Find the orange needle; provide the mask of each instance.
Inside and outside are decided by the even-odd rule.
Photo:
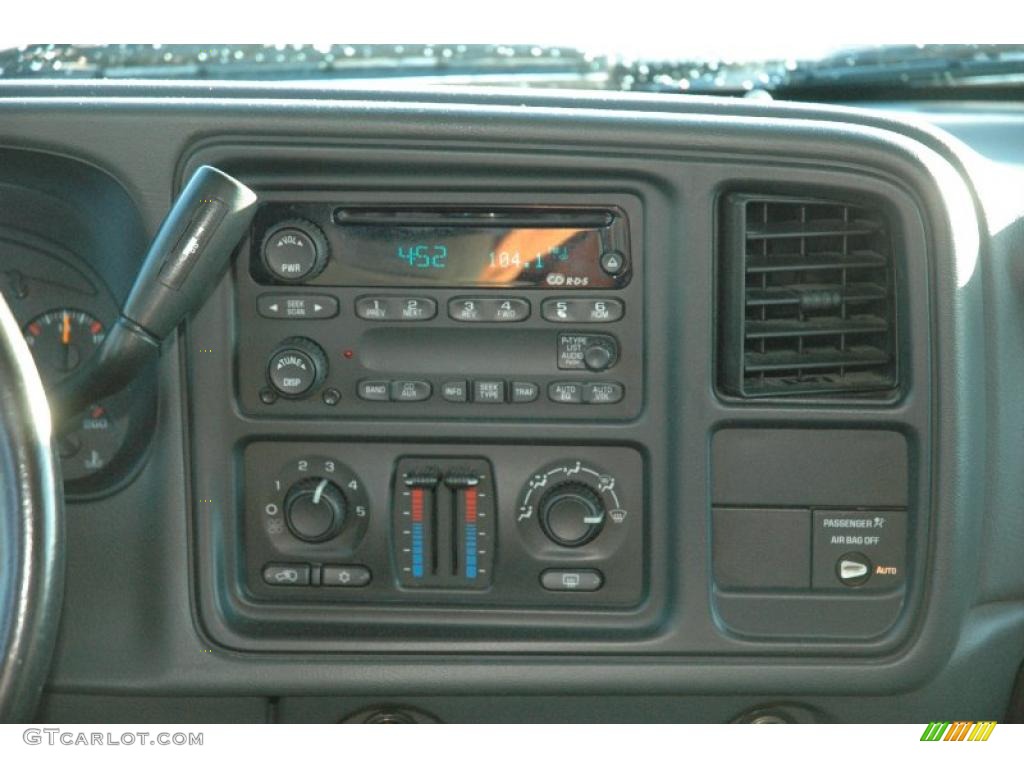
[[[70,343],[71,335],[70,315],[66,311],[63,315],[63,323],[61,340],[64,345],[68,345]]]

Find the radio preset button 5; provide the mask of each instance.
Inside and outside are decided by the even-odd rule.
[[[448,309],[449,317],[459,322],[520,322],[527,319],[530,315],[531,309],[529,302],[520,298],[460,297],[449,300]]]
[[[554,298],[543,300],[541,308],[541,314],[544,319],[550,322],[565,323],[608,323],[620,320],[624,314],[624,305],[622,301],[617,299],[596,299]]]
[[[437,315],[437,303],[432,299],[420,297],[374,296],[364,296],[356,300],[355,307],[356,315],[362,319],[372,321],[394,321],[407,322],[428,321]]]

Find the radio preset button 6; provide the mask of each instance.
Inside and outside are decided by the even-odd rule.
[[[364,296],[356,300],[355,307],[356,315],[362,319],[372,321],[394,321],[407,322],[428,321],[437,315],[437,303],[432,299],[420,297],[380,296]]]
[[[541,314],[544,319],[550,322],[565,323],[608,323],[620,320],[624,314],[624,305],[622,301],[617,299],[596,299],[554,298],[543,300],[541,308]]]
[[[339,303],[336,298],[324,295],[265,294],[258,297],[257,304],[257,312],[264,317],[278,319],[324,319],[336,316],[339,311]]]
[[[460,297],[449,300],[448,309],[449,317],[459,322],[520,322],[527,319],[530,315],[531,309],[529,302],[520,298]]]

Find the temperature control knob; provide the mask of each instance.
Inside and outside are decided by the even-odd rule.
[[[606,512],[600,497],[592,488],[582,483],[566,483],[553,487],[542,499],[539,506],[539,517],[542,528],[547,536],[555,543],[567,547],[579,547],[593,540],[601,531],[605,522]]]
[[[348,505],[345,495],[337,485],[325,478],[314,477],[302,480],[293,485],[286,495],[284,504],[285,518],[289,529],[293,535],[304,541],[312,543],[324,542],[338,535],[344,525],[348,511]]]
[[[310,339],[303,337],[293,337],[283,340],[270,357],[267,373],[270,384],[281,396],[289,398],[300,398],[310,393],[321,384],[327,372],[327,357],[321,347]]]
[[[314,277],[322,271],[326,265],[329,257],[329,247],[323,232],[312,222],[302,219],[295,219],[281,222],[267,231],[262,244],[262,258],[267,269],[278,280],[291,283],[303,281]]]

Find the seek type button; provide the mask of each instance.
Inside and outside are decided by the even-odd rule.
[[[486,380],[479,380],[474,382],[474,389],[473,398],[475,403],[504,403],[506,398],[506,386],[504,381]]]

